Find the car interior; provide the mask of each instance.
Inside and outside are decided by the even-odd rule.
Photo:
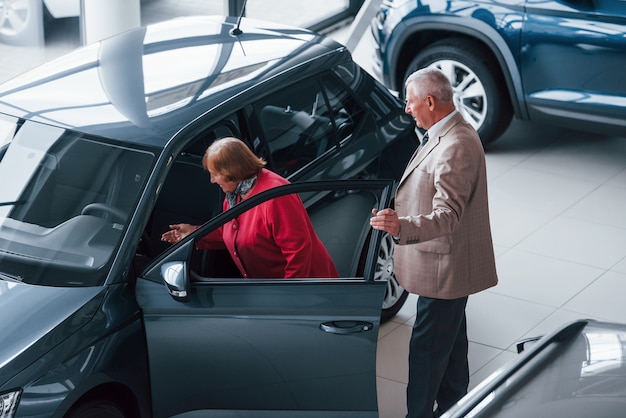
[[[210,131],[200,136],[181,152],[175,160],[163,185],[146,229],[146,239],[150,248],[151,257],[167,249],[171,245],[160,240],[161,235],[173,224],[178,223],[202,224],[221,212],[224,195],[218,185],[210,183],[210,176],[202,166],[202,158],[206,149],[212,141],[219,137],[240,135],[231,124],[221,124]],[[356,277],[361,274],[359,262],[370,230],[368,220],[371,208],[377,204],[377,197],[371,193],[355,191],[330,193],[310,199],[304,198],[308,203],[307,210],[318,235],[331,255],[342,277]],[[241,277],[230,256],[225,250],[197,250],[192,259],[190,268],[201,277],[215,277],[228,278]]]

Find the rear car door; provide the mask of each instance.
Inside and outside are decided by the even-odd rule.
[[[588,125],[590,122],[623,126],[626,113],[626,80],[621,71],[626,63],[626,39],[623,34],[626,23],[626,0],[568,0],[530,1],[526,3],[526,17],[523,27],[521,47],[521,71],[528,108],[531,118],[551,118],[564,116]]]
[[[374,281],[374,268],[382,235],[379,231],[372,231],[367,220],[371,209],[387,207],[392,196],[393,182],[384,180],[298,182],[269,190],[245,201],[212,219],[187,238],[169,249],[153,263],[137,281],[137,299],[143,313],[150,369],[154,417],[318,417],[378,417],[376,394],[376,347],[385,282]],[[194,241],[261,202],[294,192],[320,195],[315,204],[307,209],[316,230],[337,265],[340,275],[339,279],[247,279],[205,275],[222,269],[200,264],[195,258],[200,257],[207,263],[228,263],[217,256],[206,257],[197,253]],[[363,252],[354,242],[369,239],[368,251]]]

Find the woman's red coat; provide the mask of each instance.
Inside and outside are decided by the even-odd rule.
[[[200,239],[197,244],[198,249],[227,249],[244,278],[334,278],[339,276],[334,264],[325,247],[316,234],[305,208],[298,195],[286,195],[263,203],[242,214],[212,233]],[[278,186],[289,183],[286,179],[264,168],[258,175],[256,184],[248,197]],[[228,209],[224,201],[224,210]]]

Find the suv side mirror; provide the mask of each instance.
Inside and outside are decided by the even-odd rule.
[[[188,302],[189,300],[190,282],[187,269],[187,263],[179,261],[164,263],[161,267],[161,276],[170,294],[176,301],[183,302]]]

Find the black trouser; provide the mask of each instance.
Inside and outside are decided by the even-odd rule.
[[[435,400],[442,412],[454,405],[466,392],[469,384],[468,345],[465,310],[468,297],[450,300],[436,299],[419,296],[417,304],[417,315],[410,340],[409,361],[409,380],[407,388],[407,398],[408,418],[432,418]]]

